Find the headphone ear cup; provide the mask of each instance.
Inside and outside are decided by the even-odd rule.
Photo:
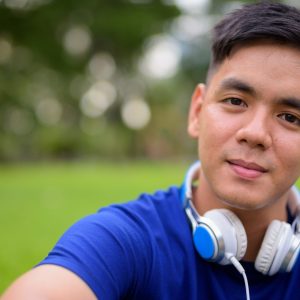
[[[197,225],[193,233],[193,239],[194,245],[197,251],[202,258],[209,261],[217,261],[223,256],[222,245],[222,238],[219,232],[214,223],[210,220],[202,216],[201,220],[201,224]]]
[[[211,210],[205,213],[204,217],[208,218],[213,221],[216,226],[220,232],[222,237],[223,245],[223,256],[219,263],[224,265],[227,264],[231,264],[230,260],[225,257],[225,253],[229,253],[235,257],[239,260],[243,257],[246,251],[247,245],[247,238],[245,230],[241,222],[236,215],[232,212],[226,209],[214,209],[216,210]]]
[[[257,256],[255,263],[255,268],[260,272],[266,275],[273,275],[278,272],[281,268],[286,256],[290,249],[293,236],[293,232],[290,224],[277,220],[273,220],[270,224],[267,230],[260,249]]]

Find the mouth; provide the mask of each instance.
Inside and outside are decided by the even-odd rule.
[[[263,167],[260,165],[254,162],[249,162],[242,160],[236,159],[238,160],[235,159],[231,160],[227,160],[227,162],[230,166],[233,171],[240,177],[251,180],[251,179],[255,179],[261,176],[268,171],[268,170]]]

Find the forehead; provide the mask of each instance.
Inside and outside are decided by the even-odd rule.
[[[290,46],[285,45],[265,44],[255,44],[235,49],[232,54],[223,61],[212,73],[209,80],[209,85],[208,89],[219,87],[223,81],[229,78],[237,78],[247,82],[256,89],[260,90],[279,91],[294,92],[300,95],[300,87],[299,83],[300,79],[300,50]]]

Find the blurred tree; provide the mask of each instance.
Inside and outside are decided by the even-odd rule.
[[[197,82],[204,81],[209,59],[209,30],[220,16],[244,3],[249,3],[254,1],[188,0],[85,0],[0,0],[0,161],[64,158],[101,157],[123,158],[144,157],[160,158],[194,153],[194,144],[188,141],[185,131],[186,113],[192,89]]]
[[[128,155],[131,148],[129,144],[132,133],[125,128],[120,121],[119,110],[112,107],[106,115],[101,115],[101,120],[88,120],[91,115],[83,116],[80,106],[80,101],[84,92],[97,80],[114,82],[113,89],[122,76],[131,76],[136,66],[134,60],[140,53],[143,44],[147,37],[161,32],[166,21],[175,17],[179,13],[175,6],[166,6],[158,1],[136,4],[126,1],[91,0],[85,1],[40,1],[8,0],[0,2],[0,114],[1,120],[0,159],[5,160],[62,156],[66,157],[92,154]],[[120,91],[114,91],[116,98],[121,98]],[[94,108],[91,100],[90,107],[90,111]],[[94,56],[94,67],[91,61]]]

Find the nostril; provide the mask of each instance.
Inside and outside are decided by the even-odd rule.
[[[265,128],[265,130],[261,130],[257,128],[255,128],[248,126],[246,126],[238,130],[236,134],[236,138],[237,142],[243,144],[247,145],[252,148],[258,148],[264,150],[268,149],[271,145],[272,143],[272,139],[270,131]]]

